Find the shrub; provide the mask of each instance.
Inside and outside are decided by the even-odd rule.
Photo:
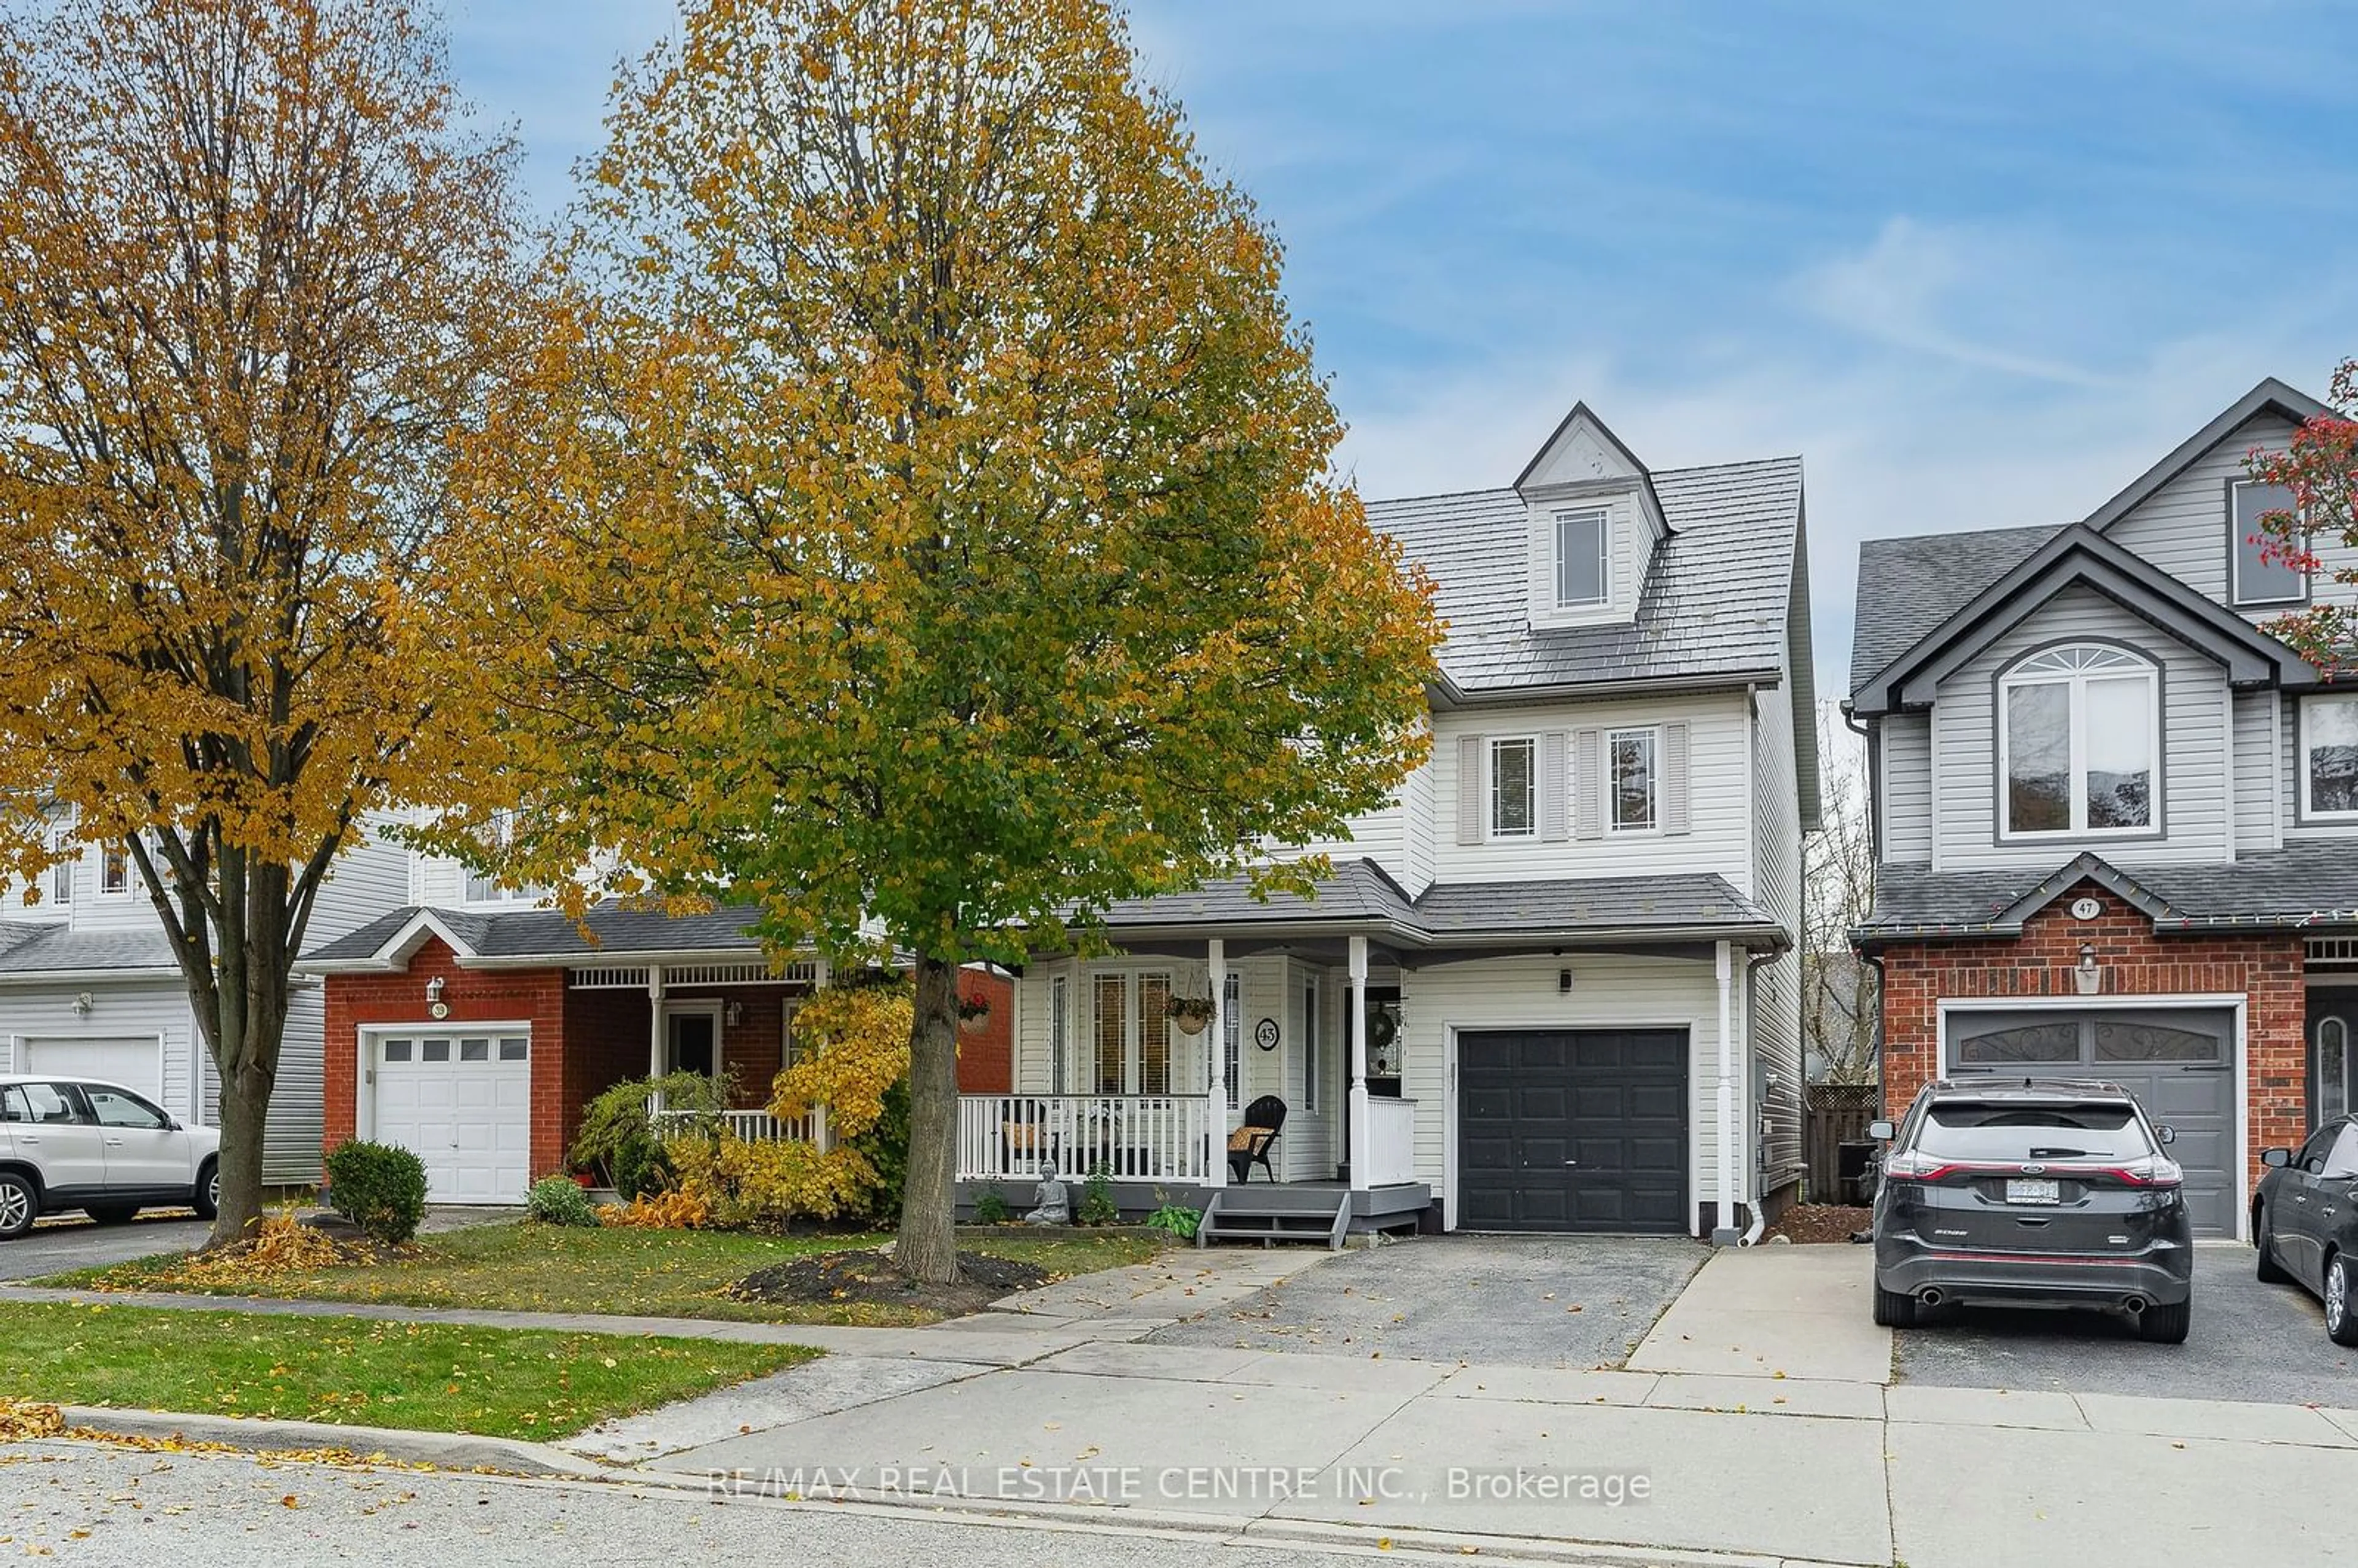
[[[994,1184],[985,1187],[976,1197],[973,1206],[974,1222],[980,1225],[999,1225],[1007,1223],[1011,1217],[1010,1206],[1004,1195]]]
[[[554,1173],[533,1184],[527,1193],[526,1213],[534,1221],[565,1227],[595,1227],[600,1222],[596,1209],[579,1184],[570,1177]]]
[[[1085,1182],[1083,1196],[1075,1214],[1078,1224],[1091,1226],[1111,1225],[1120,1218],[1119,1206],[1114,1195],[1111,1178],[1104,1166],[1100,1165],[1091,1170]]]
[[[906,1169],[909,1130],[907,1085],[908,1043],[914,1012],[905,986],[893,983],[829,987],[805,1002],[795,1015],[795,1036],[805,1048],[774,1081],[771,1112],[782,1118],[799,1118],[814,1105],[824,1105],[835,1146],[826,1157],[842,1162],[832,1184],[844,1215],[888,1217],[900,1207]]]
[[[598,1219],[602,1225],[625,1228],[692,1229],[703,1227],[710,1219],[708,1206],[692,1194],[676,1190],[636,1197],[627,1204],[600,1206],[596,1211]]]
[[[1165,1202],[1147,1217],[1144,1223],[1149,1227],[1164,1232],[1180,1240],[1193,1240],[1201,1224],[1201,1212],[1186,1206]]]
[[[716,1140],[681,1140],[671,1148],[679,1173],[679,1190],[706,1206],[710,1225],[723,1228],[782,1231],[793,1221],[864,1217],[877,1184],[876,1172],[858,1147],[844,1145],[824,1151],[802,1141],[747,1142],[724,1130]]]
[[[327,1154],[324,1162],[327,1203],[373,1240],[393,1245],[413,1238],[426,1206],[427,1180],[422,1162],[413,1151],[352,1139]]]
[[[867,1160],[874,1173],[874,1184],[866,1202],[867,1213],[881,1220],[896,1217],[902,1206],[906,1176],[910,1131],[908,1087],[905,1076],[885,1090],[878,1120],[870,1130],[854,1140],[854,1148]]]
[[[567,1158],[575,1168],[587,1169],[626,1199],[663,1187],[670,1168],[647,1115],[650,1098],[660,1097],[666,1112],[687,1112],[688,1130],[717,1136],[720,1113],[731,1104],[732,1086],[727,1074],[716,1078],[696,1073],[676,1073],[657,1077],[626,1080],[601,1092],[584,1107],[581,1124]]]

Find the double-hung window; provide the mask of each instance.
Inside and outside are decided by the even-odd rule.
[[[2270,514],[2295,511],[2295,497],[2288,487],[2239,481],[2230,482],[2228,503],[2233,602],[2238,607],[2280,606],[2304,602],[2308,596],[2308,579],[2300,568],[2269,551],[2287,543],[2263,533],[2262,519]]]
[[[103,894],[114,895],[128,893],[130,884],[130,865],[127,849],[119,842],[110,842],[103,849],[101,868],[100,891]]]
[[[1609,600],[1609,554],[1610,532],[1607,509],[1595,507],[1556,511],[1552,517],[1555,551],[1555,601],[1558,609],[1600,608]]]
[[[1616,833],[1652,832],[1661,826],[1659,758],[1660,732],[1651,728],[1611,731],[1607,738],[1609,828]]]
[[[74,872],[79,857],[69,836],[61,833],[53,841],[53,850],[70,857],[59,860],[50,868],[49,898],[58,907],[70,907],[73,901]]]
[[[1537,836],[1539,825],[1538,743],[1533,737],[1494,740],[1490,744],[1489,838],[1526,838]]]
[[[2104,643],[2059,646],[2034,654],[2011,667],[1998,682],[2000,836],[2009,839],[2150,832],[2158,824],[2157,784],[2160,741],[2160,683],[2156,666],[2130,652]]]
[[[2300,781],[2302,817],[2318,820],[2358,820],[2358,695],[2309,697],[2299,708],[2302,764]]]
[[[468,903],[535,902],[546,896],[547,889],[538,885],[508,886],[492,875],[471,869],[467,872],[465,896]],[[511,810],[495,810],[482,836],[487,848],[503,851],[513,846],[515,834],[515,816]]]

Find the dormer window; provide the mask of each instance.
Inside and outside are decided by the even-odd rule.
[[[1610,514],[1603,506],[1557,510],[1553,515],[1556,565],[1556,607],[1562,610],[1598,608],[1609,600]]]
[[[2006,839],[2152,833],[2158,822],[2157,762],[2160,752],[2160,684],[2155,665],[2129,651],[2102,643],[2079,643],[2042,650],[2018,662],[1999,681],[2000,830]]]
[[[2300,604],[2308,599],[2309,586],[2306,574],[2279,557],[2269,557],[2263,546],[2272,537],[2263,532],[2262,519],[2271,513],[2293,512],[2296,500],[2288,487],[2239,481],[2229,483],[2230,545],[2233,601],[2239,608]]]

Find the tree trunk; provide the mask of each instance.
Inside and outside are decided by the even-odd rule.
[[[894,1250],[899,1269],[913,1281],[928,1283],[953,1283],[958,1277],[954,1217],[954,1192],[957,1103],[957,967],[942,960],[921,957],[916,960],[909,1083],[910,1136],[900,1229]]]
[[[219,1112],[221,1186],[219,1210],[207,1247],[215,1248],[254,1236],[262,1219],[262,1164],[266,1118],[274,1076],[251,1065],[222,1081]]]

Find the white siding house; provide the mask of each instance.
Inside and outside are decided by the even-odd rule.
[[[961,1107],[960,1176],[968,1199],[991,1187],[1016,1206],[1044,1167],[1111,1175],[1125,1206],[1147,1207],[1177,1191],[1206,1204],[1214,1236],[1317,1235],[1396,1227],[1737,1234],[1790,1195],[1798,1176],[1800,841],[1817,812],[1801,465],[1793,460],[1651,471],[1584,406],[1567,418],[1512,487],[1371,504],[1368,516],[1433,576],[1449,631],[1430,706],[1430,759],[1342,841],[1267,850],[1327,857],[1318,897],[1255,899],[1242,881],[1117,906],[1104,916],[1113,957],[1041,954],[1018,980],[1012,1094],[967,1097]],[[1195,1033],[1167,1017],[1163,999],[1201,1000],[1218,1014]],[[1282,1116],[1274,1141],[1251,1130]]]

